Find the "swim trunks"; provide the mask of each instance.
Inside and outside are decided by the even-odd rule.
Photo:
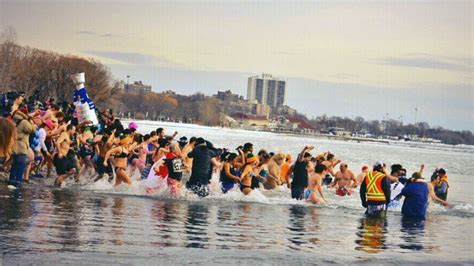
[[[53,160],[53,163],[56,169],[57,175],[65,175],[69,171],[75,167],[74,162],[66,157],[60,158],[58,157],[60,156],[56,155]]]
[[[341,196],[351,195],[352,193],[345,188],[344,187],[342,188],[338,188],[336,191],[336,195]]]
[[[250,186],[245,185],[241,183],[240,185],[240,189],[242,193],[244,189],[248,188],[252,189],[252,187]]]
[[[233,189],[235,183],[231,182],[225,182],[221,183],[222,188],[221,186],[222,191],[224,194],[228,192],[229,190]]]
[[[377,205],[368,205],[367,208],[366,214],[369,216],[382,216],[384,212],[385,206],[385,204],[379,204]]]

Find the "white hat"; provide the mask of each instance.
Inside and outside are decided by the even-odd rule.
[[[83,72],[81,73],[73,74],[70,76],[74,83],[74,84],[78,85],[77,84],[85,83],[85,73]]]
[[[374,163],[373,167],[382,166],[383,168],[384,164],[382,161],[378,161]]]

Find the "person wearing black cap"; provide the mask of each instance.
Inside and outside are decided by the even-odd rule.
[[[253,144],[251,143],[245,143],[243,147],[243,152],[246,154],[253,153]]]
[[[293,175],[293,179],[291,185],[291,195],[293,199],[302,200],[303,198],[305,188],[308,186],[308,173],[307,169],[308,163],[311,158],[311,154],[308,152],[315,148],[312,146],[305,146],[298,156],[297,160],[294,165],[292,169]]]
[[[200,197],[205,197],[209,195],[209,191],[208,187],[211,174],[212,176],[211,159],[219,155],[217,149],[209,149],[206,141],[202,138],[196,138],[196,147],[190,152],[186,156],[193,159],[192,169],[192,173],[190,178],[186,185],[187,188]]]
[[[181,150],[184,149],[184,148],[188,142],[188,140],[186,136],[181,137],[178,141],[178,145],[179,144]]]
[[[402,179],[401,174],[403,170],[403,169],[402,165],[398,164],[393,164],[391,167],[391,176],[395,177],[397,179],[395,180],[389,180],[391,188],[391,200],[388,205],[388,208],[396,208],[400,206],[401,191],[402,191],[407,180],[406,178]],[[423,171],[423,167],[420,172],[421,174]]]

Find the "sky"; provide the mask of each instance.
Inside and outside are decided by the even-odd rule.
[[[409,123],[425,121],[432,125],[458,130],[474,130],[474,1],[284,1],[112,1],[108,0],[96,1],[46,1],[0,0],[0,28],[13,27],[17,33],[17,40],[20,44],[42,49],[94,58],[109,66],[115,79],[125,79],[130,75],[130,81],[139,80],[152,85],[155,92],[170,89],[183,94],[202,92],[209,95],[227,89],[245,96],[248,77],[268,72],[287,81],[287,104],[310,117],[324,114],[351,117],[361,116],[367,119],[383,119],[387,117]]]

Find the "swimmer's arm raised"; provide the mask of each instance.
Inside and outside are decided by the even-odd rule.
[[[419,173],[422,175],[423,175],[423,173],[425,166],[423,163],[420,167]]]
[[[298,156],[297,160],[300,162],[303,160],[304,156],[304,155],[306,152],[311,150],[315,148],[312,146],[305,146]]]

